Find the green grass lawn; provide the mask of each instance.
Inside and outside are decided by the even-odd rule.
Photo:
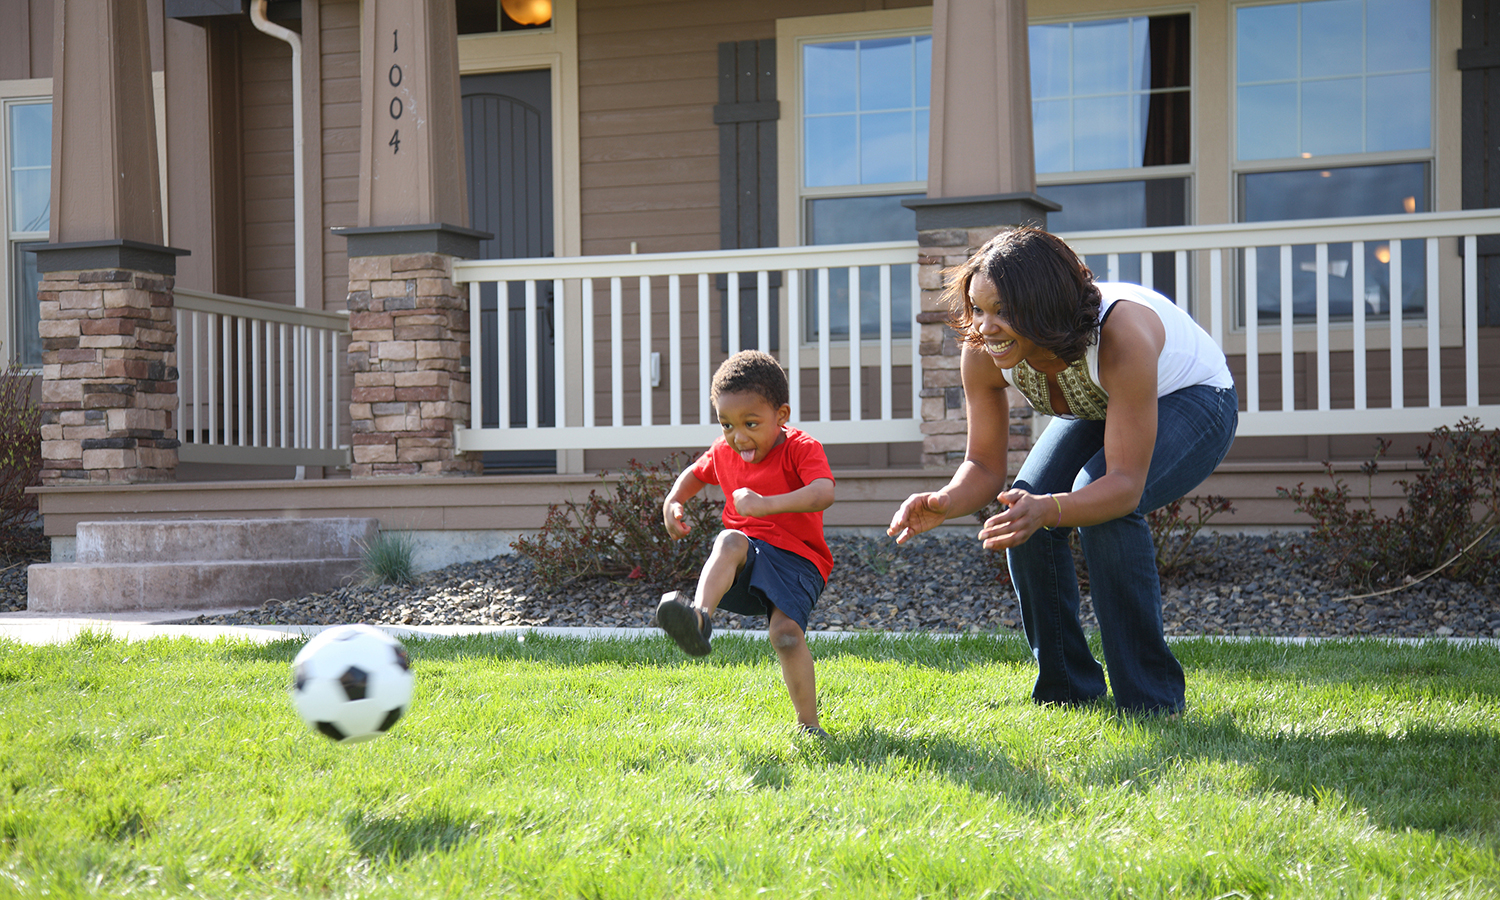
[[[123,642],[88,634],[64,646],[0,645],[0,896],[715,897],[1225,897],[1500,896],[1500,652],[1491,646],[1181,642],[1175,646],[1188,672],[1190,710],[1179,721],[1131,720],[1106,706],[1083,710],[1034,707],[1028,698],[1034,670],[1026,646],[1014,637],[868,638],[814,644],[827,744],[797,736],[773,655],[764,641],[725,636],[706,661],[689,661],[665,640],[595,642],[515,636],[408,641],[418,681],[413,709],[387,738],[341,747],[310,731],[294,716],[286,691],[298,642]]]

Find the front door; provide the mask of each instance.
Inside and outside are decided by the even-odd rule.
[[[468,194],[472,227],[495,235],[481,244],[481,258],[536,258],[554,256],[553,226],[551,112],[551,73],[547,70],[463,76],[461,84]],[[524,284],[509,284],[506,298],[508,346],[500,353],[495,313],[499,303],[496,284],[481,286],[482,329],[479,337],[486,366],[479,379],[485,428],[499,426],[499,378],[491,362],[500,359],[508,372],[509,425],[523,428],[527,421],[527,382],[538,369],[538,422],[549,427],[555,423],[554,397],[552,283],[537,284],[538,330],[536,347],[526,345]],[[556,451],[498,451],[483,454],[486,472],[556,471]]]

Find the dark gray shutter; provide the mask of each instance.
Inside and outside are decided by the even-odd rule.
[[[1464,0],[1462,11],[1463,27],[1462,44],[1457,61],[1462,80],[1462,207],[1468,209],[1500,207],[1500,10],[1489,0]],[[1500,325],[1500,236],[1482,236],[1478,239],[1480,304],[1479,315],[1480,325]]]
[[[739,249],[777,246],[777,189],[776,126],[780,108],[775,93],[776,71],[774,39],[720,43],[719,48],[719,102],[714,109],[714,120],[719,127],[721,249]],[[740,318],[741,344],[753,348],[758,329],[755,299],[756,278],[753,273],[742,276],[739,282],[741,303]],[[727,348],[727,295],[720,298],[721,346]],[[760,349],[776,350],[779,318],[773,304],[771,321],[772,347]],[[772,289],[781,286],[781,272],[770,274]],[[719,276],[718,287],[727,292],[727,276]]]

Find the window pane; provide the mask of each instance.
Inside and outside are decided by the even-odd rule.
[[[50,171],[46,169],[32,169],[12,172],[12,230],[19,233],[26,233],[46,231],[49,227],[50,191]]]
[[[1144,166],[1183,164],[1191,163],[1190,94],[1184,90],[1141,95],[1137,113],[1139,117],[1138,126],[1144,131],[1144,146],[1141,161]]]
[[[1072,157],[1071,101],[1065,99],[1033,102],[1032,110],[1035,165],[1038,173],[1068,172],[1074,169]]]
[[[897,195],[815,199],[807,202],[807,215],[809,244],[857,243],[893,240],[910,240],[915,233],[915,213],[900,204],[903,199],[923,196],[919,194]],[[879,272],[878,267],[862,267],[860,271],[860,323],[862,338],[878,338],[880,313]],[[892,266],[891,271],[891,314],[893,335],[909,335],[911,310],[910,269],[906,266]],[[830,293],[830,336],[847,338],[849,331],[849,281],[847,268],[829,271]],[[806,334],[811,339],[818,335],[816,273],[808,273],[804,289]]]
[[[870,184],[916,180],[914,167],[915,155],[912,114],[908,112],[867,114],[860,117],[860,183]]]
[[[804,113],[811,114],[838,112],[852,112],[856,110],[857,68],[857,45],[853,42],[806,44],[803,49]]]
[[[1427,188],[1427,166],[1424,162],[1393,165],[1344,167],[1330,169],[1256,173],[1242,176],[1242,221],[1263,221],[1423,212],[1428,211]]]
[[[1033,99],[1064,97],[1070,94],[1069,72],[1071,67],[1070,38],[1070,28],[1068,24],[1032,25],[1028,30],[1031,90]]]
[[[860,106],[861,111],[901,109],[910,109],[913,104],[914,85],[912,39],[904,37],[897,39],[860,41],[859,64]]]
[[[1236,140],[1239,159],[1248,160],[1293,157],[1297,155],[1297,120],[1296,115],[1297,89],[1295,83],[1240,87],[1237,93],[1237,127]]]
[[[1040,186],[1038,194],[1062,204],[1062,211],[1048,214],[1048,230],[1063,232],[1172,226],[1187,224],[1186,178],[1173,178],[1114,182]]]
[[[42,242],[13,245],[12,262],[15,275],[15,319],[13,357],[17,363],[27,366],[41,366],[43,361],[41,341],[39,335],[39,305],[38,294],[40,282],[36,254],[29,250],[42,246]]]
[[[1429,147],[1431,142],[1431,98],[1429,73],[1421,73],[1370,77],[1367,82],[1366,150],[1371,152],[1422,149]]]
[[[1320,155],[1362,152],[1364,130],[1362,92],[1363,88],[1362,79],[1338,79],[1334,80],[1304,82],[1302,86],[1301,120],[1302,136],[1300,151]]]
[[[914,69],[915,78],[914,105],[924,109],[930,107],[931,87],[931,72],[932,68],[931,53],[932,40],[930,36],[917,36],[914,40],[914,50],[915,54]],[[926,171],[924,164],[922,171]]]
[[[11,231],[24,233],[45,231],[49,228],[50,209],[51,105],[47,103],[15,104],[10,107],[9,178]]]
[[[1236,12],[1236,39],[1237,79],[1240,84],[1291,79],[1297,77],[1296,37],[1298,21],[1296,4],[1271,6],[1250,6],[1238,8]]]
[[[1093,170],[1131,167],[1134,157],[1132,153],[1130,104],[1128,96],[1121,95],[1116,97],[1080,98],[1074,101],[1073,118],[1074,152],[1074,170]]]
[[[1073,27],[1073,92],[1077,95],[1085,95],[1126,91],[1131,87],[1130,68],[1131,57],[1130,36],[1130,19],[1120,19],[1107,21],[1075,23]]]
[[[1364,68],[1363,39],[1363,0],[1321,0],[1301,4],[1301,29],[1303,36],[1301,51],[1301,77],[1306,78],[1361,74]],[[1371,68],[1376,67],[1379,61],[1371,59]]]
[[[807,118],[804,127],[805,149],[805,183],[809,186],[827,186],[858,183],[858,168],[856,119],[854,115]]]
[[[914,139],[916,159],[915,170],[913,174],[913,180],[925,180],[928,171],[930,127],[930,115],[928,109],[918,109],[915,114],[914,122],[915,130]]]
[[[1431,20],[1427,0],[1367,0],[1367,54],[1372,70],[1391,72],[1416,69],[1429,70],[1431,65]]]

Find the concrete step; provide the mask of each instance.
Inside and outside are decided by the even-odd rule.
[[[325,519],[162,520],[79,523],[76,562],[33,565],[28,570],[28,612],[46,613],[168,609],[200,609],[255,606],[274,598],[284,599],[337,588],[357,578],[364,546],[378,535],[378,520],[371,518]]]
[[[135,520],[80,522],[77,527],[75,562],[81,563],[221,561],[238,560],[360,558],[362,545],[371,542],[379,531],[377,518],[291,518],[285,519]]]

